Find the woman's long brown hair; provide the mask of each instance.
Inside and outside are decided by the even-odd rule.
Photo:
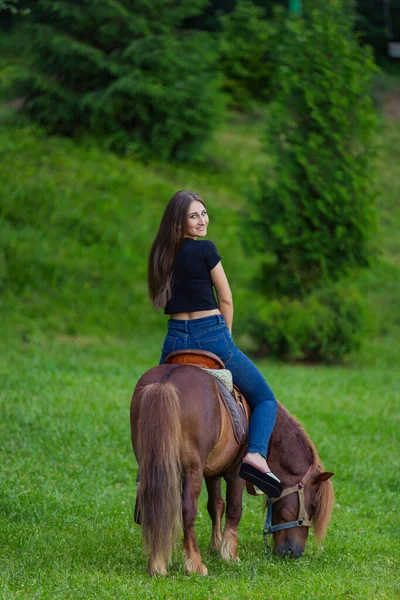
[[[149,257],[148,272],[148,286],[150,297],[155,308],[164,308],[171,296],[173,265],[182,241],[184,238],[188,214],[190,206],[193,201],[199,201],[205,206],[204,202],[198,194],[190,191],[180,190],[170,200],[163,215],[158,232],[152,246]]]

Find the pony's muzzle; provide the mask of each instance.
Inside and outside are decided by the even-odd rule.
[[[294,544],[287,542],[280,546],[275,548],[275,553],[282,557],[286,557],[296,559],[301,557],[304,551],[305,546],[298,544]]]

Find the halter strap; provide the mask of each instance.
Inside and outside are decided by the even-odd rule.
[[[264,547],[266,555],[269,556],[271,552],[268,543],[268,535],[278,531],[300,526],[310,527],[313,525],[305,507],[304,494],[304,488],[311,476],[313,471],[313,465],[310,465],[307,471],[299,483],[289,488],[285,488],[282,493],[278,498],[267,498],[267,514],[264,526]],[[298,493],[299,499],[299,510],[297,520],[281,524],[272,525],[272,504],[278,501],[282,498],[296,492]]]

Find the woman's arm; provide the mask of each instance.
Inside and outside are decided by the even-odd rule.
[[[232,295],[227,277],[226,277],[221,261],[210,271],[212,282],[217,292],[218,297],[219,309],[225,321],[230,333],[232,333],[233,309],[233,304]]]

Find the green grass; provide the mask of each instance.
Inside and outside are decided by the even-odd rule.
[[[78,340],[59,339],[54,342],[2,344],[0,361],[1,449],[0,502],[0,578],[4,599],[130,598],[249,598],[396,598],[400,595],[399,504],[399,440],[398,371],[380,367],[338,368],[290,366],[266,362],[259,364],[281,401],[301,420],[317,446],[326,468],[335,471],[336,504],[328,534],[321,551],[309,540],[304,557],[297,561],[263,557],[261,499],[244,496],[244,512],[239,531],[241,564],[227,564],[208,550],[211,526],[206,510],[204,489],[200,501],[197,531],[202,556],[210,571],[209,578],[185,577],[179,552],[174,559],[168,580],[148,578],[139,528],[132,522],[136,468],[129,437],[129,402],[138,376],[157,361],[160,342],[150,338],[131,342]]]
[[[399,501],[399,386],[400,326],[399,165],[400,122],[382,122],[381,139],[378,257],[372,269],[363,273],[357,284],[369,300],[374,322],[360,352],[350,357],[347,367],[289,366],[270,361],[258,363],[283,404],[301,420],[317,447],[326,468],[335,471],[336,504],[327,538],[319,551],[310,540],[302,560],[264,559],[261,529],[263,521],[260,499],[244,496],[245,509],[239,531],[241,564],[227,564],[209,552],[210,523],[202,493],[197,524],[198,542],[211,576],[206,578],[184,576],[179,552],[174,559],[168,579],[148,578],[139,529],[132,522],[136,467],[129,440],[129,400],[138,377],[158,361],[165,319],[150,310],[145,287],[146,255],[163,206],[177,188],[198,189],[210,206],[211,238],[217,240],[235,294],[236,325],[246,311],[248,298],[245,286],[251,275],[251,265],[240,244],[241,211],[246,202],[247,190],[255,184],[254,169],[267,163],[259,142],[260,122],[235,118],[216,134],[207,165],[141,164],[132,157],[119,158],[85,142],[46,137],[39,129],[14,118],[6,106],[0,109],[0,312],[0,596],[3,600],[137,598],[259,599],[400,598]]]
[[[360,287],[369,299],[376,322],[360,353],[351,357],[347,367],[290,366],[268,361],[259,364],[281,402],[300,419],[313,440],[327,469],[333,470],[336,502],[327,537],[320,551],[310,538],[304,556],[297,561],[263,557],[261,500],[244,496],[244,514],[239,529],[240,565],[227,564],[208,550],[211,527],[203,490],[196,527],[200,549],[211,576],[205,578],[184,576],[180,553],[175,556],[167,579],[147,577],[140,528],[133,524],[136,466],[129,440],[129,400],[138,377],[159,360],[163,317],[155,322],[145,296],[143,254],[166,193],[178,186],[180,179],[214,195],[212,204],[219,206],[213,221],[218,236],[229,235],[225,248],[234,289],[246,280],[243,265],[247,265],[233,232],[240,229],[234,209],[244,202],[239,183],[253,160],[267,160],[260,153],[254,131],[240,123],[218,133],[216,153],[220,153],[220,165],[206,175],[200,168],[142,165],[63,140],[42,138],[29,126],[16,142],[3,131],[10,151],[3,174],[14,173],[15,190],[10,177],[3,197],[15,200],[9,203],[14,215],[24,202],[34,202],[36,184],[43,200],[36,205],[43,218],[34,221],[22,211],[10,236],[28,266],[44,269],[28,290],[3,299],[3,335],[0,341],[0,579],[3,599],[162,598],[260,599],[400,598],[399,489],[399,219],[397,178],[399,123],[391,123],[382,130],[380,217],[382,226],[377,243],[381,254],[371,270],[360,278]],[[116,265],[118,287],[109,295],[115,298],[124,289],[135,298],[132,312],[115,317],[109,328],[104,323],[112,311],[107,302],[99,305],[101,283],[87,291],[73,287],[82,261],[82,281],[97,260],[107,261],[106,245],[101,240],[94,255],[85,255],[78,232],[90,226],[91,205],[104,218],[107,203],[115,197],[115,210],[123,239],[119,248],[128,247],[131,223],[140,219],[131,256],[118,251],[109,263],[101,263],[106,284],[112,282],[112,267],[116,256],[123,262]],[[70,267],[60,287],[56,277],[50,292],[40,280],[53,259],[55,273]],[[82,311],[70,314],[68,285],[76,291]],[[152,203],[129,202],[133,190],[146,192]],[[81,229],[69,229],[64,220],[75,209]],[[237,144],[234,156],[239,162],[229,167],[228,143]],[[246,139],[253,139],[250,154],[237,159]],[[115,336],[118,319],[125,324],[124,338]],[[132,266],[133,291],[124,271]],[[112,219],[111,232],[118,230]],[[108,163],[108,177],[102,173]]]

